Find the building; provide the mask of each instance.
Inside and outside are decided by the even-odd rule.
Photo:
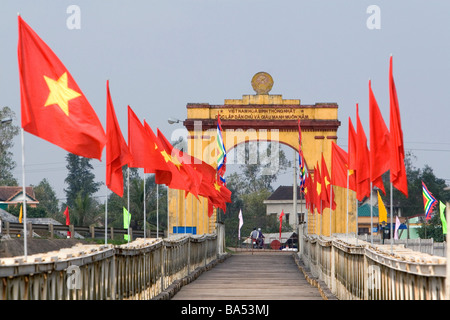
[[[379,213],[378,212],[378,207],[376,206],[372,206],[372,215],[373,219],[371,219],[371,212],[370,203],[368,202],[359,207],[358,210],[358,234],[361,235],[367,234],[371,234],[370,231],[371,223],[374,230],[374,234],[377,234],[379,221],[378,220]]]
[[[266,206],[266,215],[276,215],[277,219],[278,219],[282,211],[284,212],[284,221],[288,222],[293,228],[295,225],[295,216],[292,214],[293,210],[293,186],[280,186],[263,202]],[[300,199],[300,189],[301,188],[297,187],[297,221],[301,224],[304,220],[304,214],[306,211],[305,205],[305,201]]]
[[[19,205],[23,203],[23,188],[20,186],[0,186],[0,209],[7,210],[10,206],[14,206]],[[33,187],[29,186],[31,187],[26,187],[26,203],[31,207],[35,207],[40,203],[36,198]]]

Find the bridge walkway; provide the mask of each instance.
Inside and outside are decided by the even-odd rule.
[[[194,281],[184,286],[173,296],[172,300],[322,300],[319,290],[308,283],[304,275],[299,269],[291,252],[272,252],[268,251],[260,252],[256,250],[252,252],[237,252],[212,269],[202,274]]]

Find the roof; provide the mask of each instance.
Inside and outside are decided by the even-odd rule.
[[[15,197],[23,192],[23,188],[20,186],[0,186],[0,201],[10,201]],[[31,198],[32,200],[36,201],[36,198],[35,193],[33,187],[29,186],[30,187],[26,187],[26,192],[27,196]]]
[[[293,200],[293,186],[280,186],[266,199],[269,200]],[[301,188],[297,187],[297,199],[300,199],[300,189]]]
[[[372,207],[367,203],[358,208],[358,217],[370,217],[371,215],[371,211],[370,207]],[[373,209],[372,210],[373,217],[378,217],[378,209],[376,206],[372,206]]]
[[[4,221],[4,222],[8,221],[7,222],[17,223],[19,222],[18,217],[17,217],[2,209],[0,209],[0,220]]]

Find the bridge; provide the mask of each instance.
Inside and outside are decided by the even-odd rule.
[[[199,235],[182,234],[164,238],[139,238],[127,244],[117,246],[109,245],[79,245],[57,251],[31,255],[0,259],[0,300],[181,300],[212,299],[240,300],[244,299],[259,300],[423,300],[439,300],[448,299],[446,268],[446,258],[418,252],[397,244],[377,245],[345,235],[334,235],[330,237],[314,235],[301,235],[299,252],[287,252],[266,250],[234,251],[226,250],[224,243],[224,225],[218,225],[216,233]]]

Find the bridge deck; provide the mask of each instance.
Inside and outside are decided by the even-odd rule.
[[[291,253],[272,252],[252,252],[234,254],[219,265],[201,275],[194,282],[184,286],[171,300],[323,300],[318,289],[310,285],[306,280],[303,274],[298,268]]]

